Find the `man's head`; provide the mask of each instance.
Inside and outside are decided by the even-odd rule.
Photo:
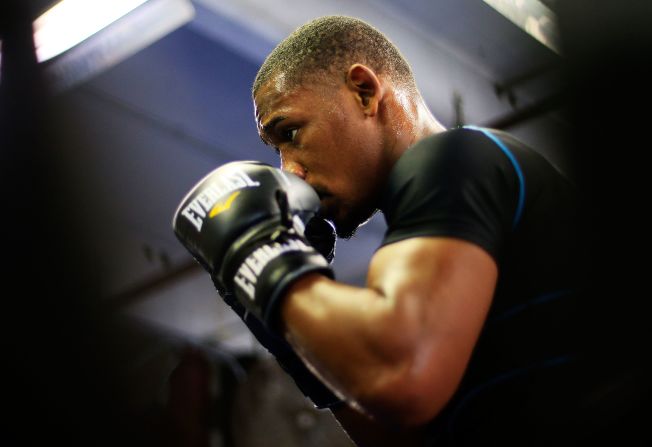
[[[252,87],[259,133],[264,142],[276,148],[281,158],[281,167],[302,177],[320,193],[323,215],[333,220],[340,237],[350,237],[358,226],[368,220],[377,208],[386,177],[397,157],[397,152],[409,145],[414,138],[408,135],[414,125],[415,105],[413,100],[418,93],[410,67],[393,44],[381,33],[366,23],[349,17],[333,16],[316,19],[299,28],[275,48],[262,65]]]
[[[314,20],[300,27],[284,40],[270,53],[257,73],[252,89],[254,98],[259,88],[268,81],[282,73],[286,88],[290,88],[301,84],[306,76],[325,75],[323,80],[329,81],[329,74],[338,73],[343,77],[350,65],[356,62],[367,66],[374,70],[376,74],[390,77],[395,84],[417,91],[411,68],[395,46],[378,30],[361,20],[344,16],[326,16]]]

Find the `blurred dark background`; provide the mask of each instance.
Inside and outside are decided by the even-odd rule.
[[[622,398],[643,402],[650,388],[641,372],[649,368],[649,326],[646,309],[649,242],[646,154],[651,144],[644,137],[649,114],[652,49],[649,1],[567,1],[499,2],[472,0],[259,1],[149,0],[119,20],[61,54],[41,61],[32,39],[32,22],[57,1],[4,0],[0,5],[1,74],[0,85],[0,163],[3,200],[2,229],[4,249],[2,330],[4,405],[2,426],[7,445],[30,445],[58,439],[72,445],[114,444],[211,446],[348,445],[328,415],[315,411],[217,296],[208,278],[173,237],[169,222],[179,201],[195,182],[218,165],[235,159],[256,159],[276,164],[275,155],[260,142],[256,133],[249,90],[259,64],[278,41],[308,19],[327,14],[351,15],[367,20],[389,36],[411,62],[423,94],[436,117],[449,127],[472,123],[508,130],[533,146],[576,182],[586,198],[583,225],[591,261],[581,267],[587,279],[585,340],[605,369],[631,370],[635,393]],[[383,217],[376,217],[352,240],[339,243],[335,267],[339,280],[363,285],[368,262],[384,232]],[[647,413],[622,415],[643,421]],[[69,26],[86,20],[80,12]]]

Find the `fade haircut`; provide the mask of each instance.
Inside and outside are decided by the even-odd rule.
[[[278,74],[283,73],[285,85],[289,88],[297,86],[308,76],[320,75],[339,72],[344,76],[352,63],[361,63],[370,67],[377,73],[387,76],[396,84],[413,92],[417,91],[411,68],[398,49],[385,35],[364,21],[347,16],[325,16],[308,22],[297,29],[277,46],[268,56],[257,73],[251,92],[254,97],[260,87]]]

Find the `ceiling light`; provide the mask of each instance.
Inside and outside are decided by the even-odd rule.
[[[42,62],[50,59],[73,47],[117,20],[148,0],[62,0],[38,18],[34,23],[34,39],[38,61]]]
[[[559,34],[556,21],[556,17],[552,10],[538,0],[483,0],[486,3],[530,35],[555,52],[559,53]]]

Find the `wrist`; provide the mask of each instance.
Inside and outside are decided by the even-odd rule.
[[[257,291],[263,303],[262,319],[271,330],[279,330],[278,334],[283,334],[283,329],[280,328],[282,317],[281,310],[295,284],[302,282],[305,278],[318,277],[334,277],[333,271],[323,257],[317,253],[299,253],[295,252],[286,258],[277,260],[274,265],[270,265],[268,271],[263,273],[263,278]]]
[[[242,304],[271,330],[277,330],[279,315],[279,309],[283,298],[292,285],[307,275],[318,273],[333,278],[333,272],[325,258],[320,254],[297,232],[283,227],[269,228],[261,234],[260,229],[253,230],[258,236],[254,241],[246,236],[241,240],[236,242],[225,258],[224,266],[231,266],[220,274],[227,286]]]
[[[302,276],[292,283],[286,290],[279,303],[278,332],[284,335],[288,330],[289,322],[293,315],[297,306],[297,302],[308,298],[314,285],[319,281],[330,280],[331,278],[317,272],[312,272]]]

